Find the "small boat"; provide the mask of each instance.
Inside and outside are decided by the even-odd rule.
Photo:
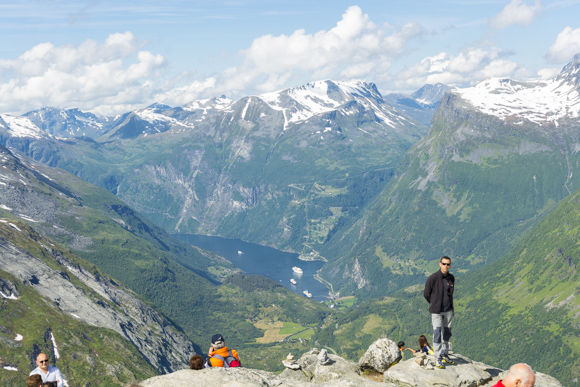
[[[244,253],[241,251],[236,252],[239,254],[237,255],[241,255]]]
[[[303,270],[300,268],[296,266],[295,266],[291,269],[295,272],[301,274],[303,273]]]
[[[309,298],[312,298],[312,294],[306,290],[302,292]]]
[[[290,281],[293,285],[296,285],[297,283],[295,279],[291,278]]]

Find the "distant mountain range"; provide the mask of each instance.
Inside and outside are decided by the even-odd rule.
[[[216,234],[266,244],[316,257],[318,248],[339,225],[351,218],[385,185],[406,150],[428,132],[426,127],[387,104],[374,85],[361,82],[320,81],[278,92],[242,98],[236,101],[220,98],[199,101],[177,108],[157,104],[108,120],[112,127],[98,138],[59,138],[42,131],[27,117],[0,116],[0,141],[52,166],[58,166],[110,191],[169,232]],[[66,115],[58,114],[52,120]]]

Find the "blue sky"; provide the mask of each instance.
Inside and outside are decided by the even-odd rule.
[[[262,0],[128,1],[3,0],[0,5],[0,113],[20,114],[41,107],[78,108],[100,114],[116,114],[157,102],[180,106],[193,100],[223,95],[233,98],[277,90],[320,79],[363,80],[376,83],[381,92],[413,92],[426,83],[440,82],[461,87],[470,86],[488,77],[504,77],[525,80],[553,77],[580,49],[580,0],[461,0],[425,1],[421,0],[303,1]]]

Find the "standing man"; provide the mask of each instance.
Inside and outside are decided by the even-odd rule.
[[[43,383],[48,382],[56,382],[58,387],[63,387],[63,378],[59,369],[48,364],[48,357],[45,353],[41,353],[37,356],[37,360],[36,360],[38,367],[33,370],[29,375],[40,375]]]
[[[451,259],[447,256],[443,256],[440,260],[440,270],[432,274],[426,281],[424,292],[424,297],[430,305],[429,310],[432,315],[432,323],[434,331],[433,336],[433,343],[436,360],[436,367],[441,369],[445,368],[443,362],[451,365],[455,363],[449,357],[449,340],[451,336],[451,326],[454,314],[453,300],[454,282],[455,280],[453,275],[449,273],[451,263]]]

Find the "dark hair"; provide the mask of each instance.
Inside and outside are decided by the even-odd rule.
[[[451,262],[451,258],[447,256],[443,256],[442,258],[441,256],[440,263],[442,263],[442,260],[445,259],[449,260],[449,262]]]
[[[403,341],[399,341],[397,345],[398,345],[399,349],[404,346],[405,346],[405,343]]]
[[[194,370],[198,370],[203,369],[203,359],[201,355],[194,355],[190,358],[189,363],[190,369]]]
[[[57,387],[56,383],[54,382],[46,382],[41,385],[44,387]]]
[[[27,387],[38,387],[41,383],[42,385],[42,378],[40,375],[36,374],[29,376],[26,381]]]
[[[418,339],[418,344],[419,342],[420,351],[426,345],[430,347],[430,345],[425,335],[420,335]]]

